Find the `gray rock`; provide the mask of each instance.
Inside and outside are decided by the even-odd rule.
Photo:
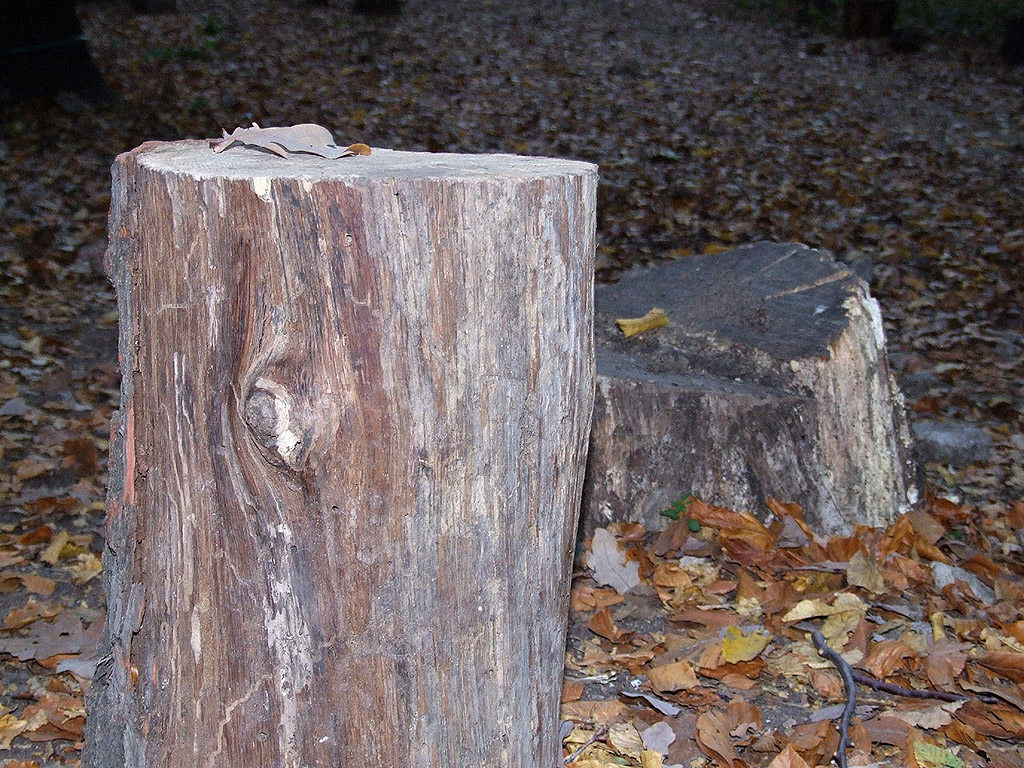
[[[937,461],[956,466],[961,466],[981,461],[987,461],[991,455],[992,441],[988,434],[978,427],[958,422],[943,422],[932,420],[913,421],[911,426],[916,442],[916,451],[921,461]]]

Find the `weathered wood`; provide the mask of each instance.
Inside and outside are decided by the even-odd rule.
[[[611,520],[637,520],[656,530],[669,523],[659,512],[688,492],[719,505],[764,515],[766,495],[802,504],[808,521],[822,533],[849,533],[855,525],[886,525],[917,499],[917,472],[902,398],[888,371],[880,310],[860,278],[825,253],[797,245],[762,243],[721,254],[691,257],[627,274],[618,284],[598,286],[595,297],[598,383],[583,505],[583,536]],[[613,319],[643,315],[654,306],[666,310],[671,325],[625,340]]]
[[[122,404],[112,443],[107,553],[110,658],[90,690],[86,766],[144,768],[291,768],[321,766],[552,768],[560,757],[558,711],[570,569],[593,392],[592,301],[596,168],[584,163],[524,157],[435,155],[384,151],[334,162],[309,156],[285,159],[244,148],[214,154],[204,142],[150,143],[119,157],[114,166],[109,263],[121,311]]]

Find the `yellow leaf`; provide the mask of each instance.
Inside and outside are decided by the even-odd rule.
[[[803,620],[808,618],[826,616],[831,615],[832,611],[831,607],[826,603],[819,599],[806,599],[800,601],[783,616],[782,622],[794,622]]]
[[[621,318],[614,320],[626,338],[640,333],[670,324],[665,311],[659,308],[652,308],[646,315],[640,318]]]
[[[55,565],[60,558],[62,550],[68,543],[70,539],[70,534],[63,530],[56,534],[40,556],[41,560],[51,565]]]
[[[643,743],[640,735],[636,728],[630,723],[617,723],[609,728],[607,742],[619,755],[631,758],[639,761],[643,750]]]
[[[726,629],[722,649],[722,657],[726,662],[733,663],[753,660],[764,650],[771,638],[769,634],[762,630],[755,630],[749,633],[744,633],[739,627],[731,626]]]
[[[6,714],[0,717],[0,749],[10,749],[12,739],[25,731],[28,726],[27,721],[18,718],[10,714]]]
[[[640,761],[642,768],[662,768],[663,764],[663,757],[660,752],[649,750],[642,750]]]
[[[90,552],[78,555],[75,562],[67,566],[67,570],[71,572],[74,584],[84,584],[96,577],[102,572],[102,561],[96,554]]]
[[[733,249],[730,245],[720,243],[712,242],[705,245],[702,250],[702,253],[708,255],[712,255],[726,252]]]
[[[783,618],[783,622],[793,622],[814,617],[829,617],[839,614],[853,613],[863,617],[867,607],[863,600],[850,593],[839,593],[830,605],[819,599],[807,599],[799,601]]]
[[[922,741],[915,741],[914,746],[914,756],[920,768],[961,768],[965,765],[964,761],[945,748]]]

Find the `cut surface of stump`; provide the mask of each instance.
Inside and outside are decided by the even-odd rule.
[[[612,520],[642,521],[651,529],[663,529],[670,521],[659,513],[688,493],[720,506],[764,516],[766,496],[803,505],[806,520],[822,533],[848,533],[857,525],[886,525],[917,500],[917,476],[903,402],[888,369],[879,307],[860,278],[824,252],[792,244],[760,243],[719,254],[695,256],[628,273],[616,284],[598,286],[595,293],[598,384],[583,506],[583,536]],[[669,325],[625,339],[614,319],[640,317],[655,307],[665,310]]]
[[[112,438],[105,576],[109,599],[105,662],[91,688],[85,764],[94,768],[303,768],[307,766],[551,768],[561,757],[558,720],[570,570],[594,388],[592,305],[596,167],[585,163],[526,157],[437,155],[374,150],[371,156],[329,160],[309,156],[281,158],[246,148],[213,153],[206,142],[149,143],[119,157],[114,165],[108,264],[119,300],[122,401]]]

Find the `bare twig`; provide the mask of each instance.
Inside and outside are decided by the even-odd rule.
[[[585,749],[593,744],[600,739],[604,737],[608,730],[608,725],[601,725],[588,740],[567,757],[563,759],[562,764],[564,766],[576,761]]]
[[[839,768],[847,768],[847,761],[846,752],[850,742],[849,729],[856,703],[856,685],[852,668],[841,655],[828,646],[820,630],[814,629],[811,632],[812,639],[819,653],[833,663],[838,669],[843,679],[846,695],[846,703],[839,724],[839,741],[835,757]]]
[[[950,702],[971,700],[971,696],[942,691],[922,690],[911,689],[878,680],[858,670],[852,670],[854,680],[873,689],[899,696],[924,699],[935,699]]]

